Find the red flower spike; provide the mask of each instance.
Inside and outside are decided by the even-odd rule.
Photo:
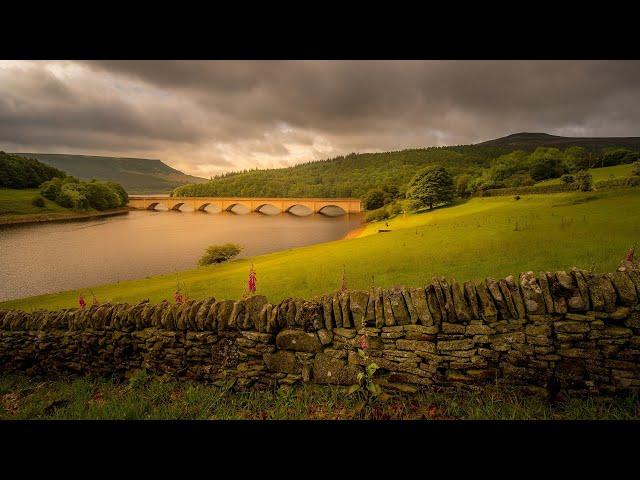
[[[256,277],[256,273],[252,264],[252,266],[249,273],[248,284],[248,289],[250,293],[255,293],[256,291],[256,282],[257,278]]]
[[[626,255],[626,259],[624,259],[628,262],[633,262],[634,253],[634,249],[632,246],[628,251]]]

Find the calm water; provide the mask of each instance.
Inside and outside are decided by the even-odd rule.
[[[128,214],[94,221],[40,224],[5,228],[0,229],[0,301],[97,285],[193,268],[208,245],[232,242],[240,244],[244,249],[240,256],[249,256],[342,238],[349,231],[358,227],[361,221],[361,215],[349,215],[330,217],[323,215],[300,217],[290,214],[277,215],[192,212],[169,212],[133,211]]]

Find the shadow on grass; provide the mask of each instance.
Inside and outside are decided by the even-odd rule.
[[[416,209],[409,209],[407,213],[414,214],[422,214],[432,212],[439,210],[446,209],[463,205],[467,203],[471,198],[461,199],[462,198],[452,201],[451,203],[438,205],[434,206],[431,210],[429,207],[420,207]]]

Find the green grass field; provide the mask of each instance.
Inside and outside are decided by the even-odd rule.
[[[602,181],[631,176],[632,164],[623,164],[608,167],[588,169],[588,172],[591,173],[594,183]],[[536,185],[543,185],[560,184],[561,182],[560,177],[536,183]]]
[[[126,420],[143,419],[247,419],[260,420],[287,419],[332,420],[336,419],[413,420],[482,419],[490,420],[559,419],[591,419],[632,420],[640,418],[640,399],[633,395],[613,399],[601,398],[569,398],[561,402],[550,402],[543,398],[526,396],[505,386],[489,386],[481,390],[453,390],[441,392],[421,392],[411,396],[393,395],[385,401],[364,398],[360,393],[347,396],[339,387],[308,385],[272,391],[258,391],[243,393],[230,393],[219,387],[159,377],[150,378],[143,372],[139,372],[128,381],[119,383],[101,378],[60,379],[55,381],[29,378],[21,375],[0,375],[0,420],[35,419],[122,419]]]
[[[343,265],[346,271],[347,286],[351,289],[366,289],[372,284],[388,287],[398,285],[424,285],[436,274],[463,281],[492,276],[497,278],[526,271],[565,269],[576,266],[603,272],[614,270],[629,247],[640,239],[640,189],[620,189],[603,192],[577,192],[543,195],[524,195],[517,201],[512,197],[473,198],[465,203],[418,214],[397,217],[388,221],[368,225],[360,237],[299,248],[187,271],[92,288],[99,301],[118,301],[137,302],[145,298],[155,302],[171,298],[179,280],[190,299],[214,296],[219,299],[238,299],[246,288],[249,269],[253,262],[257,273],[257,291],[274,303],[288,297],[309,297],[339,289]],[[0,304],[0,308],[18,308],[22,309],[75,307],[81,289],[62,293],[8,301]],[[379,228],[390,228],[391,232],[377,234]]]
[[[40,196],[39,189],[10,189],[0,188],[0,219],[11,216],[23,215],[61,213],[70,212],[70,210],[60,206],[54,202],[44,199],[45,203],[45,207],[39,207],[35,206],[31,203],[33,199]]]

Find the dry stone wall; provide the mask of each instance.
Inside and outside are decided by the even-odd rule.
[[[0,371],[52,376],[69,373],[120,376],[142,368],[152,373],[212,382],[233,382],[238,389],[264,389],[301,382],[340,385],[354,384],[366,363],[375,362],[379,367],[374,380],[387,389],[412,392],[423,387],[502,382],[545,394],[562,389],[574,394],[626,392],[640,387],[640,271],[637,265],[626,261],[616,272],[602,275],[580,270],[520,274],[518,281],[511,277],[459,284],[455,279],[436,278],[424,288],[401,288],[338,292],[308,300],[291,298],[272,305],[260,294],[238,301],[208,299],[177,304],[102,304],[82,310],[36,311],[0,311]]]

